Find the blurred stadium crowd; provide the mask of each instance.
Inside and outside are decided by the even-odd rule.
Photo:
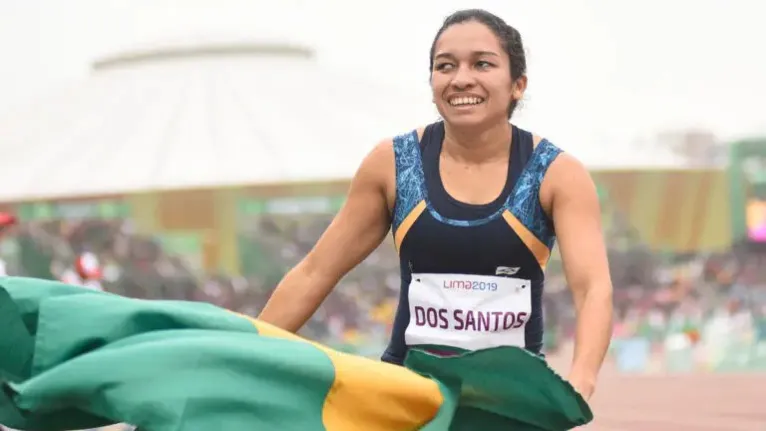
[[[661,255],[641,247],[626,248],[616,240],[609,243],[610,266],[615,288],[616,317],[611,359],[625,372],[656,372],[728,369],[743,370],[766,370],[766,253],[744,248],[715,254]],[[166,252],[158,239],[136,233],[130,220],[64,220],[18,223],[12,215],[0,213],[0,274],[50,278],[135,298],[206,301],[255,317],[281,276],[307,253],[330,222],[332,215],[261,216],[242,231],[240,241],[260,250],[249,269],[241,276],[201,273],[187,257]],[[398,258],[391,243],[387,241],[342,281],[304,330],[303,335],[343,350],[376,358],[383,349],[394,314],[399,286]],[[560,263],[555,255],[548,268],[544,301],[548,355],[571,348],[575,316]],[[128,431],[134,428],[120,423],[100,431]],[[607,239],[621,238],[620,232],[608,232]]]
[[[242,241],[258,242],[261,263],[245,275],[201,274],[181,256],[168,254],[155,238],[135,234],[129,220],[94,220],[6,223],[0,242],[0,254],[6,274],[58,279],[135,298],[206,301],[249,315],[256,315],[283,274],[308,252],[331,220],[331,215],[303,215],[295,217],[261,216],[243,233]],[[615,340],[643,340],[648,354],[679,349],[686,352],[698,344],[701,358],[689,360],[696,366],[709,366],[723,360],[720,356],[734,344],[749,352],[766,336],[766,255],[743,248],[715,254],[659,255],[639,246],[628,248],[610,245],[609,251],[616,305]],[[393,318],[399,286],[398,259],[392,245],[387,241],[344,279],[304,330],[304,335],[339,348],[373,356],[379,354]],[[548,269],[545,302],[547,333],[546,345],[550,354],[572,340],[574,329],[574,313],[560,264],[555,256]],[[645,368],[650,364],[647,356],[639,366]],[[608,238],[621,236],[613,231]]]
[[[206,301],[249,315],[256,315],[283,274],[308,252],[331,220],[332,215],[301,215],[295,216],[261,216],[242,235],[241,241],[258,243],[260,264],[244,275],[201,274],[181,256],[168,254],[156,239],[135,233],[129,220],[93,220],[8,223],[0,233],[0,257],[6,274],[58,279],[135,298]],[[740,346],[749,356],[766,337],[766,254],[744,248],[715,254],[661,255],[639,246],[627,249],[610,244],[609,255],[615,292],[616,320],[614,329],[616,342],[641,340],[645,353],[629,355],[634,363],[637,356],[645,356],[639,367],[646,369],[653,353],[680,350],[693,356],[685,367],[715,366],[722,361],[723,352],[730,352],[733,345]],[[392,245],[387,241],[342,281],[304,330],[304,335],[338,348],[375,356],[381,351],[392,322],[399,287],[398,258]],[[574,331],[574,313],[560,264],[555,256],[548,268],[545,300],[547,334],[546,347],[550,354],[570,342]],[[609,233],[608,238],[619,237],[617,233]]]

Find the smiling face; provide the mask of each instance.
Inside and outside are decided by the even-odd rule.
[[[431,81],[434,102],[442,118],[453,126],[470,126],[508,120],[509,108],[513,102],[521,99],[526,88],[526,75],[512,79],[510,58],[496,34],[487,26],[477,21],[472,20],[448,26],[438,38],[434,46],[432,62]]]

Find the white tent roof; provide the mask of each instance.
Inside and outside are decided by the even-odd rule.
[[[364,155],[382,138],[407,131],[436,117],[418,95],[327,73],[314,62],[311,50],[293,45],[238,43],[216,44],[201,46],[181,46],[137,52],[95,62],[93,74],[85,82],[11,118],[0,119],[0,201],[118,193],[147,190],[350,178]]]

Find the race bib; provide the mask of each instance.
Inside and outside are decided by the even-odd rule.
[[[406,345],[438,345],[473,350],[499,346],[525,346],[525,326],[531,314],[531,281],[507,277],[453,274],[413,274],[409,289],[409,301],[410,319],[405,335]]]

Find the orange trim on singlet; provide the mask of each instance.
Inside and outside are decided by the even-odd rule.
[[[509,211],[505,210],[502,214],[503,218],[519,237],[525,245],[532,253],[538,262],[542,270],[544,270],[550,257],[550,249],[525,226]]]
[[[423,199],[412,209],[399,226],[394,235],[395,244],[397,252],[399,251],[402,243],[406,235],[417,219],[423,212],[426,208],[426,203]]]

